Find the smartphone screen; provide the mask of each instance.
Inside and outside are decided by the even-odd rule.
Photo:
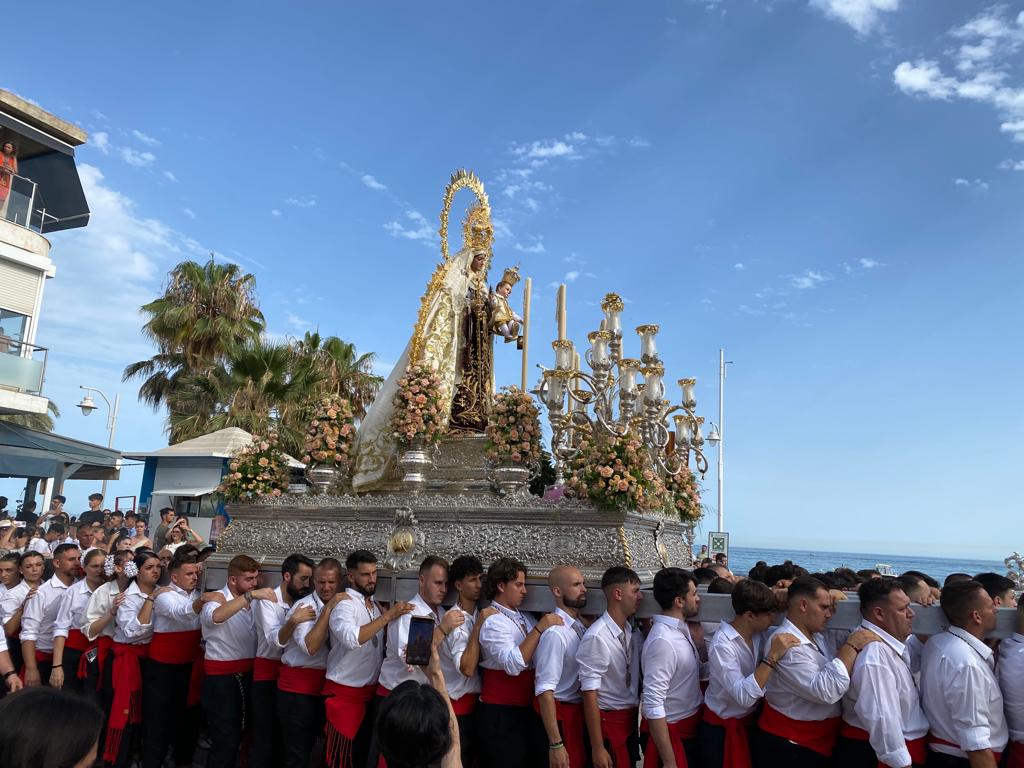
[[[413,616],[410,623],[409,634],[406,649],[406,661],[408,665],[425,666],[430,662],[433,633],[435,625],[433,619],[428,617],[419,617]]]

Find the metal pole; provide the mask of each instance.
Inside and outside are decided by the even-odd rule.
[[[724,349],[720,347],[720,376],[719,407],[719,424],[718,477],[718,531],[723,533],[724,529],[724,411],[724,386],[726,374],[726,365],[724,359]]]
[[[119,393],[116,393],[113,406],[109,412],[108,425],[109,434],[108,447],[113,449],[119,406]],[[106,494],[107,490],[107,480],[103,479],[101,491],[104,497],[104,504],[107,504]],[[109,409],[111,404],[107,400]]]

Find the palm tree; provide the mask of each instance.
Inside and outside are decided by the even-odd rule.
[[[348,400],[357,420],[364,417],[383,382],[383,377],[373,374],[372,369],[375,358],[374,353],[357,354],[356,346],[335,336],[321,337],[318,332],[306,332],[303,338],[292,341],[292,346],[297,359],[306,359],[322,378],[321,395],[338,395]]]
[[[167,398],[171,444],[227,427],[238,427],[256,435],[265,435],[272,430],[278,431],[281,448],[288,453],[300,455],[310,404],[321,391],[324,376],[307,358],[297,358],[291,345],[258,340],[230,352],[225,360],[206,372],[184,376]]]
[[[58,407],[53,400],[49,400],[47,405],[48,413],[42,414],[16,414],[0,415],[0,421],[6,422],[38,431],[45,432],[52,432],[55,425],[54,419],[60,417],[60,412]]]
[[[211,254],[210,260],[204,264],[188,261],[178,264],[171,272],[163,295],[140,309],[149,316],[142,332],[155,343],[158,352],[152,358],[128,365],[123,372],[123,380],[143,378],[138,398],[156,409],[170,400],[186,377],[209,373],[233,351],[259,338],[265,328],[265,320],[257,305],[254,275],[245,273],[235,264],[216,264]]]

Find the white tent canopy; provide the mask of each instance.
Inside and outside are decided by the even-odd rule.
[[[127,452],[125,457],[135,459],[158,458],[230,458],[251,444],[254,438],[251,434],[241,428],[229,427],[154,451],[146,452]],[[303,468],[305,464],[285,454],[291,468]],[[201,495],[214,489],[205,489],[191,495]],[[176,490],[174,495],[187,495],[180,490]],[[161,492],[154,490],[154,495]]]

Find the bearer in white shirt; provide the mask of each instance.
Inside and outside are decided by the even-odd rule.
[[[23,661],[25,669],[25,683],[27,687],[37,686],[49,681],[52,666],[53,634],[60,598],[73,583],[80,568],[80,551],[76,545],[62,545],[55,550],[53,560],[54,576],[40,586],[34,599],[27,601],[23,614],[21,628],[21,638]]]
[[[640,661],[643,643],[642,635],[631,627],[630,620],[642,600],[639,576],[629,568],[617,566],[607,569],[602,577],[601,587],[606,599],[607,611],[588,628],[577,652],[585,720],[591,747],[593,768],[609,768],[621,766],[632,766],[639,757],[637,708],[639,703]]]
[[[897,768],[913,765],[924,765],[927,754],[925,739],[928,731],[928,722],[920,705],[920,695],[913,678],[905,641],[910,637],[914,614],[910,599],[903,591],[899,581],[891,576],[866,580],[858,590],[863,629],[873,632],[882,641],[868,644],[856,658],[849,689],[843,700],[843,724],[835,761],[836,768],[872,768],[880,764]]]
[[[929,765],[947,766],[995,767],[1008,739],[1003,699],[995,673],[994,652],[981,640],[996,627],[996,609],[992,599],[978,581],[966,580],[951,583],[944,587],[940,599],[940,605],[951,626],[945,631],[932,636],[925,645],[922,657],[921,676],[922,705],[931,727],[929,746],[934,755],[929,755]]]
[[[555,604],[555,614],[562,618],[563,625],[553,627],[542,635],[534,656],[536,669],[535,688],[538,706],[549,743],[549,763],[552,768],[583,768],[586,762],[579,671],[576,655],[586,629],[580,619],[580,610],[586,606],[587,592],[583,576],[577,568],[562,566],[554,569],[549,573],[548,582]]]
[[[1024,764],[1024,600],[1018,602],[1016,612],[1017,625],[1015,633],[1001,642],[999,647],[997,671],[1004,702],[1004,707],[1010,742],[1006,748],[1010,753],[1006,765]]]

